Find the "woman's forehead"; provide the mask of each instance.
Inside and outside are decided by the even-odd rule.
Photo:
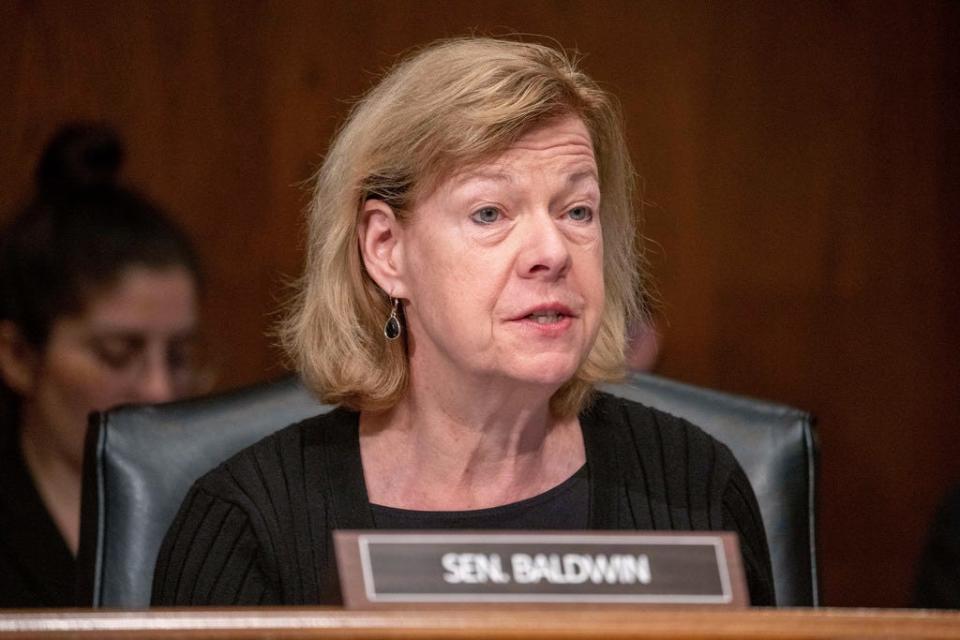
[[[79,317],[94,326],[105,328],[134,328],[159,326],[174,331],[181,331],[193,328],[197,324],[198,304],[196,284],[190,272],[182,267],[157,268],[136,266],[127,269],[113,285],[92,293]]]
[[[443,184],[454,187],[462,183],[480,181],[508,184],[516,181],[519,174],[540,169],[553,168],[568,176],[570,181],[599,180],[592,138],[579,118],[572,117],[568,120],[555,121],[539,126],[521,137],[506,149],[469,162],[465,162],[449,171],[441,178],[433,183],[437,186]]]

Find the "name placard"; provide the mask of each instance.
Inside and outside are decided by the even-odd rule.
[[[623,532],[359,531],[339,531],[334,534],[342,591],[347,608],[395,607],[407,605],[484,604],[570,604],[746,606],[748,601],[737,537],[728,532]]]

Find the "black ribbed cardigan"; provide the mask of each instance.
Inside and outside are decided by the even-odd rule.
[[[244,450],[193,484],[159,551],[153,584],[153,605],[197,605],[338,604],[342,602],[331,534],[334,529],[374,529],[374,523],[364,482],[359,443],[359,413],[338,409],[285,428]],[[596,394],[593,404],[580,415],[590,482],[589,523],[594,530],[728,530],[738,532],[752,604],[775,604],[769,552],[755,496],[747,478],[727,447],[686,421],[633,402],[605,394]]]

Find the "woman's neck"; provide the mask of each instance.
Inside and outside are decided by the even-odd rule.
[[[58,451],[45,442],[38,431],[25,422],[21,428],[19,442],[25,465],[47,510],[72,554],[76,556],[79,539],[79,526],[82,474],[82,465],[70,456],[59,455]]]
[[[410,391],[397,406],[386,412],[361,415],[361,451],[368,494],[372,503],[401,508],[424,510],[465,510],[490,507],[517,501],[541,493],[565,480],[584,464],[585,457],[578,418],[556,418],[549,412],[549,394],[538,398],[535,390],[514,388],[511,392],[491,394],[472,386],[467,386],[475,395],[469,398],[451,397],[435,390],[428,393],[418,392],[416,385],[411,385]]]

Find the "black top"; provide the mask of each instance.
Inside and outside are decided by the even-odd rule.
[[[364,483],[359,442],[359,413],[338,409],[284,429],[249,447],[196,482],[189,492],[161,547],[154,576],[153,604],[160,605],[338,604],[342,602],[331,535],[334,529],[373,529],[377,525]],[[688,422],[637,403],[599,393],[591,407],[580,415],[589,472],[588,530],[730,530],[738,533],[752,602],[759,605],[774,605],[773,581],[763,525],[750,483],[728,448]]]
[[[589,528],[589,478],[586,463],[577,472],[564,482],[538,495],[513,503],[490,508],[462,511],[423,511],[403,509],[371,504],[374,528],[386,530],[405,529],[432,530],[452,529],[507,530],[581,530]]]
[[[18,440],[15,433],[8,431],[0,445],[0,608],[66,607],[77,605],[74,585],[76,566],[75,560],[45,506],[23,461]]]

